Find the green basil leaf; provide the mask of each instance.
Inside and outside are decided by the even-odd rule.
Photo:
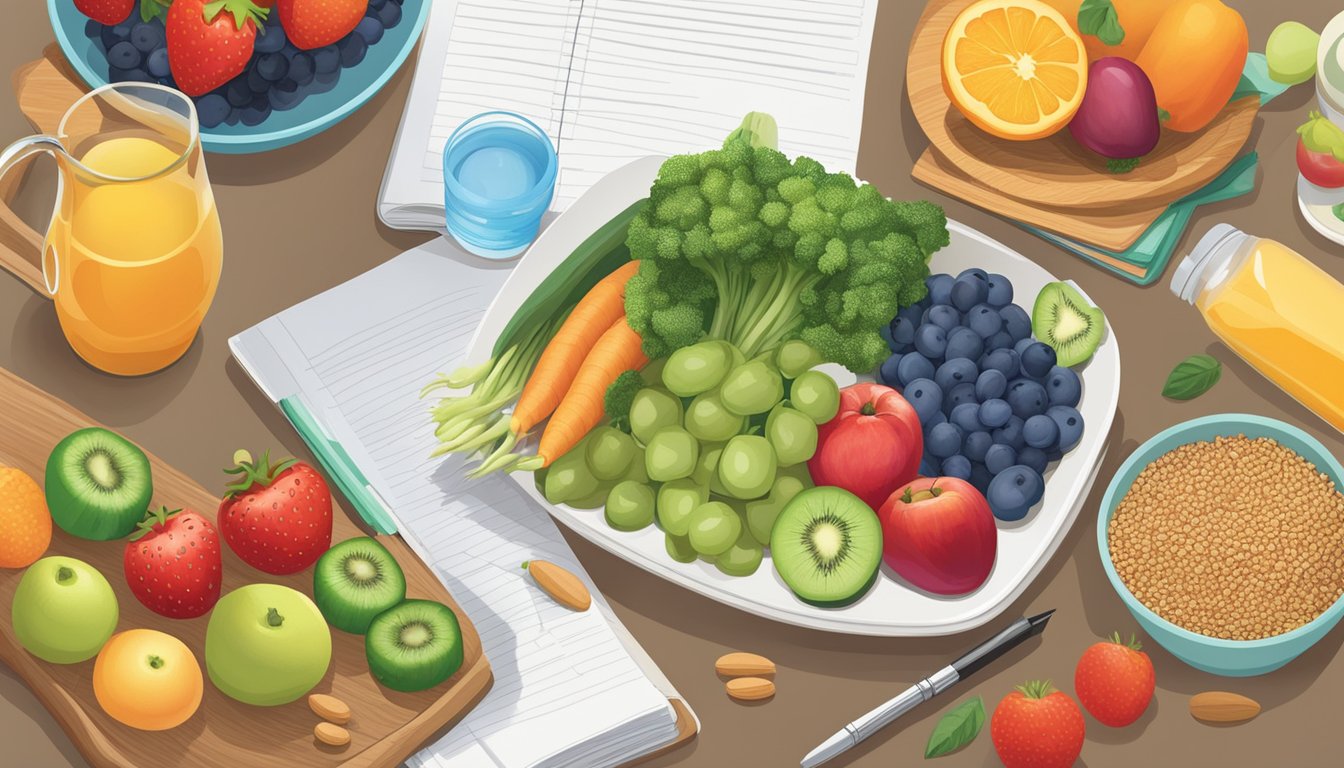
[[[1221,378],[1222,365],[1214,358],[1207,355],[1194,355],[1179,363],[1169,375],[1162,391],[1163,396],[1176,400],[1187,401],[1196,398],[1210,390]]]
[[[956,751],[972,742],[979,734],[985,722],[985,711],[980,697],[975,697],[963,703],[950,711],[939,720],[929,738],[925,753],[925,759],[946,755]]]
[[[1083,0],[1078,12],[1077,23],[1080,33],[1097,36],[1105,45],[1114,46],[1123,42],[1126,33],[1120,23],[1118,14],[1111,0]]]

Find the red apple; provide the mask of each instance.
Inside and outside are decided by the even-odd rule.
[[[916,587],[939,595],[961,595],[975,590],[988,578],[996,558],[997,529],[988,503],[981,493],[967,482],[951,477],[918,479],[891,495],[878,512],[884,535],[883,559],[892,570]]]
[[[852,493],[875,510],[884,503],[893,491],[917,477],[923,450],[923,434],[917,414],[911,405],[894,389],[873,383],[860,383],[842,390],[837,416],[819,428],[817,449],[807,465],[813,480],[817,486],[837,486]]]

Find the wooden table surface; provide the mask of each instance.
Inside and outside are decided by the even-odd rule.
[[[0,364],[128,435],[210,488],[235,446],[272,447],[306,455],[299,437],[228,356],[227,338],[298,301],[353,277],[425,240],[424,234],[392,232],[378,224],[373,203],[411,79],[408,67],[364,109],[323,135],[291,148],[258,156],[207,158],[225,232],[226,266],[219,292],[200,339],[176,366],[148,378],[118,379],[95,372],[78,361],[61,337],[51,305],[14,280],[0,276]],[[1051,678],[1071,692],[1073,664],[1094,637],[1137,628],[1102,573],[1094,535],[1097,506],[1110,476],[1138,443],[1176,422],[1212,413],[1242,411],[1280,418],[1309,430],[1339,455],[1342,437],[1217,344],[1195,310],[1171,295],[1164,280],[1143,290],[1100,271],[990,215],[923,189],[910,179],[910,167],[926,144],[905,102],[903,65],[916,13],[914,1],[886,0],[879,9],[868,87],[859,173],[892,197],[928,197],[946,206],[948,214],[1025,253],[1062,278],[1073,278],[1104,308],[1122,349],[1123,393],[1101,476],[1074,528],[1045,571],[1005,615],[1058,608],[1045,637],[1030,642],[974,680],[866,743],[836,766],[911,765],[922,760],[924,743],[939,715],[969,695],[982,695],[988,707],[1026,678]],[[780,625],[742,613],[678,589],[570,535],[570,543],[625,623],[696,709],[704,725],[697,742],[649,764],[655,766],[789,766],[847,720],[885,699],[986,636],[990,628],[949,638],[903,640],[845,637]],[[1261,679],[1229,680],[1194,671],[1149,642],[1159,684],[1156,699],[1137,725],[1113,731],[1090,719],[1081,764],[1094,768],[1143,765],[1306,766],[1334,764],[1344,661],[1335,661],[1344,635],[1338,629],[1290,665]],[[1310,84],[1284,94],[1264,111],[1253,137],[1262,162],[1258,189],[1248,197],[1200,210],[1183,245],[1186,249],[1215,222],[1229,221],[1254,234],[1280,239],[1344,279],[1342,251],[1311,232],[1295,206],[1294,129],[1315,105]],[[6,765],[61,768],[85,763],[31,694],[6,670],[0,672],[0,737]],[[729,702],[713,670],[713,660],[728,649],[761,652],[779,663],[778,696],[761,707]],[[7,72],[39,56],[52,37],[43,2],[12,3],[0,32],[0,70]],[[1271,28],[1290,17],[1320,30],[1338,9],[1338,2],[1230,0],[1247,18],[1253,50],[1262,50]],[[1226,375],[1213,392],[1191,403],[1173,403],[1158,396],[1166,374],[1181,358],[1205,351],[1223,360]],[[1250,724],[1220,729],[1199,725],[1186,712],[1188,696],[1210,688],[1241,692],[1260,701],[1266,710]],[[33,172],[20,209],[31,222],[44,222],[54,187],[46,162]],[[997,766],[987,734],[939,766]],[[0,99],[0,136],[9,141],[30,131],[9,97]]]

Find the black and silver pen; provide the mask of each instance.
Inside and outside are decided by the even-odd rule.
[[[996,635],[892,699],[847,725],[802,759],[801,768],[814,768],[842,754],[920,704],[947,690],[1008,652],[1027,639],[1041,633],[1053,613],[1054,609],[1035,616],[1020,619]]]

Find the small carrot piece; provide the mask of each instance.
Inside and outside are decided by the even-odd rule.
[[[629,279],[638,271],[639,262],[630,261],[599,281],[579,302],[546,347],[522,391],[510,421],[510,430],[514,435],[521,436],[553,413],[567,393],[587,355],[616,319],[624,317],[624,288]]]
[[[642,351],[642,341],[639,335],[631,329],[623,314],[601,335],[585,358],[568,391],[550,419],[542,435],[537,454],[544,467],[573,448],[586,434],[600,423],[604,415],[604,399],[607,389],[622,372],[641,369],[649,361]]]

